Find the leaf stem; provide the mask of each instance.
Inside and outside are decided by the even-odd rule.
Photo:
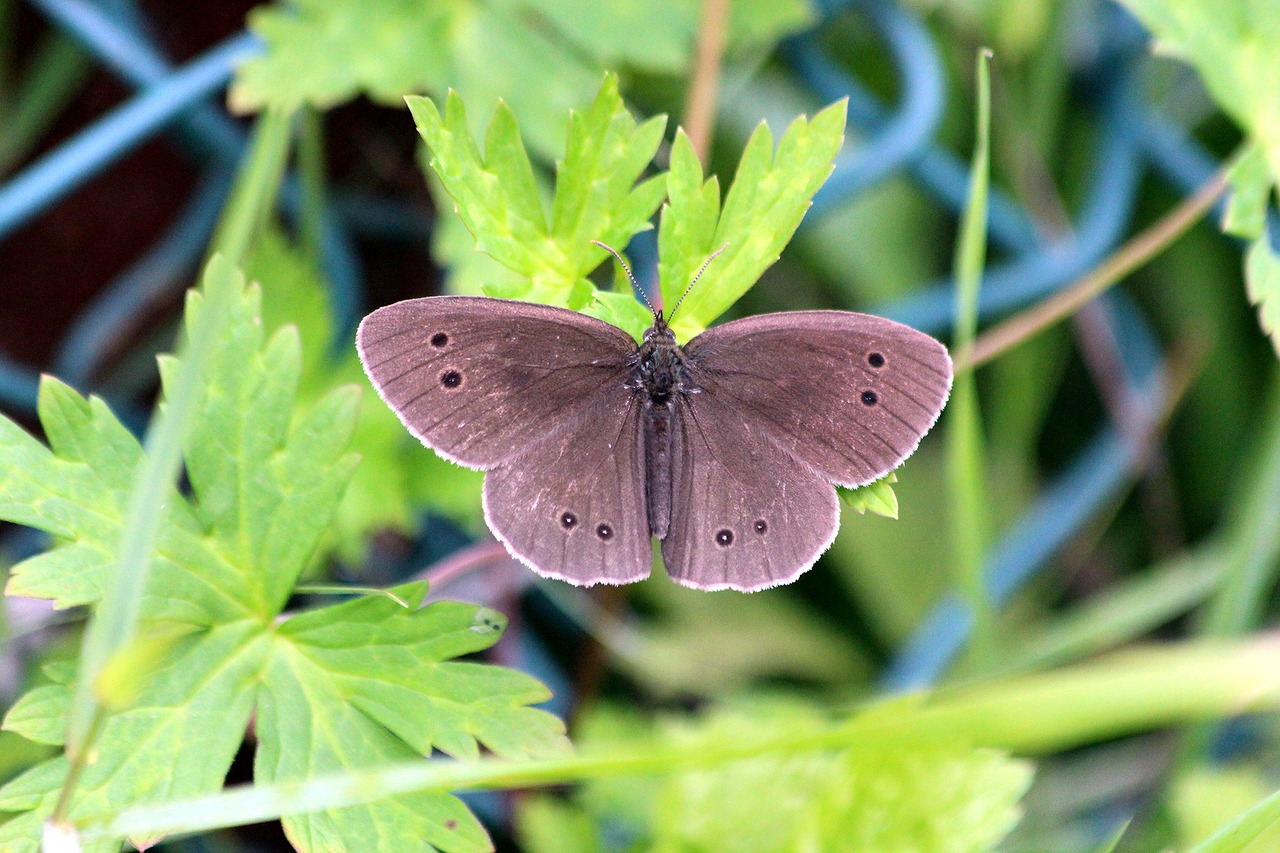
[[[714,130],[721,66],[727,35],[730,0],[704,0],[696,47],[694,68],[684,108],[684,128],[700,161],[707,162]]]
[[[956,371],[961,372],[978,367],[1074,313],[1091,300],[1149,261],[1174,242],[1209,211],[1228,188],[1225,172],[1219,172],[1179,205],[1128,242],[1092,270],[1065,289],[990,329],[977,338],[971,355],[956,357]]]
[[[286,163],[290,140],[291,114],[277,109],[269,109],[258,118],[251,144],[247,150],[233,189],[211,243],[210,255],[221,254],[234,266],[241,267],[255,234],[261,233],[264,220],[274,209],[274,201]]]

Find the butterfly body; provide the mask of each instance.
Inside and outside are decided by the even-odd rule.
[[[789,582],[814,563],[833,539],[840,519],[834,483],[853,487],[874,481],[901,463],[936,419],[950,390],[951,362],[940,342],[884,318],[838,311],[807,311],[762,315],[715,326],[682,346],[659,315],[639,345],[623,330],[577,312],[517,301],[471,297],[431,297],[403,302],[377,310],[363,320],[357,340],[362,362],[377,391],[414,435],[447,459],[487,471],[483,497],[487,523],[513,554],[541,574],[581,584],[634,582],[650,574],[652,537],[660,539],[666,572],[679,583],[702,589],[755,590]]]
[[[677,343],[674,334],[659,317],[645,335],[645,339],[633,358],[634,366],[628,386],[639,398],[646,477],[646,503],[650,534],[664,540],[669,529],[671,508],[672,429],[681,397],[697,390],[689,381],[683,351]]]

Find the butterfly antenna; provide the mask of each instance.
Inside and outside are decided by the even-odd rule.
[[[728,248],[728,243],[726,243],[710,255],[695,275],[665,321],[669,324],[671,320],[682,303],[712,261],[720,254]]]
[[[634,289],[648,308],[653,316],[660,319],[661,315],[655,310],[647,295],[636,279],[628,265],[621,255],[614,249],[610,246],[598,240],[591,240],[592,243],[604,249],[614,256],[624,271],[633,286]]]

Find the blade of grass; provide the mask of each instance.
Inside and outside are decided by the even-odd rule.
[[[90,66],[85,52],[70,38],[59,33],[53,33],[42,40],[28,64],[28,68],[14,97],[5,99],[3,121],[4,133],[0,135],[0,174],[6,173],[32,149],[80,88],[87,77]]]
[[[1210,602],[1200,627],[1205,636],[1216,638],[1239,636],[1258,625],[1280,570],[1280,526],[1276,520],[1276,507],[1280,505],[1280,383],[1273,382],[1261,440],[1254,451],[1243,456],[1248,467],[1249,481],[1235,510],[1225,523],[1224,546],[1226,552],[1223,578],[1217,594]],[[1217,729],[1212,726],[1199,726],[1190,730],[1184,739],[1178,761],[1183,768],[1200,762],[1210,751]]]
[[[1015,644],[994,670],[1001,676],[1040,670],[1090,656],[1131,642],[1196,607],[1211,596],[1219,586],[1225,570],[1225,561],[1221,546],[1205,546],[1147,570],[1140,576],[1117,585],[1097,597],[1084,603],[1062,618],[1038,627],[1027,642]],[[981,675],[989,678],[994,672],[987,668]]]
[[[1280,385],[1273,383],[1261,442],[1254,452],[1243,457],[1254,474],[1245,498],[1229,522],[1229,565],[1223,587],[1210,606],[1204,625],[1204,632],[1210,636],[1238,636],[1258,626],[1280,569],[1280,526],[1277,522],[1277,509],[1280,505]]]
[[[125,809],[84,825],[84,843],[124,836],[145,837],[207,830],[270,820],[285,815],[361,804],[398,794],[567,784],[591,779],[673,772],[715,766],[777,752],[844,749],[944,738],[1026,754],[1058,751],[1118,735],[1245,711],[1280,709],[1280,646],[1272,639],[1227,644],[1205,643],[1136,651],[1056,672],[946,691],[908,703],[898,697],[819,731],[790,732],[769,738],[738,740],[716,738],[693,750],[688,743],[643,743],[562,758],[510,761],[487,759],[471,762],[432,760],[399,763],[360,773],[333,774],[276,784],[236,787],[216,795]]]
[[[951,538],[959,589],[963,590],[973,615],[975,655],[981,660],[992,642],[990,607],[983,572],[983,559],[987,544],[987,527],[982,426],[973,371],[969,370],[957,374],[949,408],[948,474],[952,508]],[[977,112],[974,149],[970,174],[969,197],[962,221],[956,253],[956,317],[953,346],[959,360],[970,361],[977,327],[977,306],[986,252],[986,232],[989,171],[990,88],[990,50],[980,50],[976,70]]]
[[[269,108],[258,118],[251,143],[248,147],[233,188],[211,243],[210,255],[221,254],[232,266],[239,267],[247,253],[254,235],[263,232],[265,221],[271,214],[289,153],[292,114]]]
[[[307,255],[318,266],[321,260],[322,227],[326,197],[326,170],[324,148],[324,115],[318,110],[309,106],[302,110],[297,157],[301,188],[301,203],[298,226],[302,246]]]
[[[68,714],[66,749],[70,767],[51,820],[57,824],[64,820],[81,773],[93,751],[93,745],[105,708],[98,690],[98,679],[120,652],[125,651],[136,636],[142,596],[159,529],[165,515],[166,497],[173,491],[181,463],[183,438],[196,412],[201,391],[204,362],[219,335],[239,273],[224,259],[215,255],[206,268],[203,285],[206,304],[190,340],[182,348],[182,363],[176,384],[164,407],[159,407],[144,440],[144,456],[138,468],[124,516],[124,526],[115,566],[87,626],[82,645],[75,685]]]
[[[1280,823],[1280,791],[1266,798],[1224,826],[1207,839],[1191,849],[1188,853],[1238,853],[1250,849],[1249,844]]]

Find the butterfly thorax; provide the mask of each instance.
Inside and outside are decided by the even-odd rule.
[[[674,395],[687,391],[687,377],[684,354],[670,329],[658,320],[645,334],[645,339],[633,359],[632,373],[628,386],[644,398],[645,408],[670,408]]]

